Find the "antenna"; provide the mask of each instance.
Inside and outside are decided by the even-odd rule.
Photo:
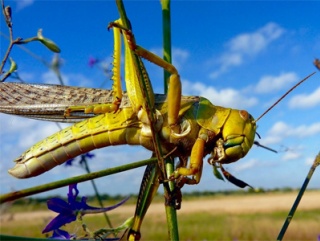
[[[268,147],[261,144],[257,141],[254,141],[254,144],[258,146],[273,152],[276,153],[277,153],[279,152],[273,149]]]
[[[305,81],[310,77],[316,73],[317,72],[313,72],[313,73],[309,75],[300,81],[290,89],[280,98],[272,105],[262,114],[255,120],[252,122],[255,123],[257,122],[266,114],[274,107],[283,99],[293,90],[298,86]]]

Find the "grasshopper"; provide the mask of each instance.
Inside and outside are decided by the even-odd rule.
[[[64,162],[79,155],[95,149],[113,145],[141,145],[150,150],[154,151],[152,137],[151,124],[145,104],[145,97],[140,85],[141,76],[138,76],[137,67],[132,60],[137,55],[142,65],[141,56],[171,72],[168,96],[154,94],[145,69],[141,68],[147,86],[147,90],[156,113],[154,122],[155,130],[159,135],[163,153],[185,160],[190,156],[190,163],[188,167],[185,162],[176,170],[170,178],[174,179],[182,176],[186,178],[188,184],[196,184],[200,181],[204,157],[211,152],[211,164],[235,162],[246,155],[253,144],[256,130],[256,124],[252,116],[246,110],[237,110],[213,105],[205,97],[187,96],[181,96],[181,85],[178,73],[174,66],[166,62],[157,56],[135,44],[135,40],[132,32],[122,25],[121,19],[110,25],[114,31],[113,87],[112,91],[104,90],[51,85],[33,85],[14,83],[0,83],[0,111],[4,113],[18,115],[36,119],[65,122],[79,122],[37,143],[15,160],[16,164],[8,173],[19,178],[26,178],[39,175]],[[128,92],[122,93],[120,77],[121,32],[124,38],[125,52],[125,81]]]
[[[27,178],[39,175],[79,155],[96,149],[113,145],[140,145],[154,152],[153,130],[159,135],[161,147],[163,154],[178,157],[183,160],[180,165],[168,179],[184,178],[184,182],[191,185],[199,183],[201,178],[204,157],[210,153],[209,164],[214,165],[236,162],[247,154],[254,143],[254,139],[256,132],[256,120],[245,110],[239,110],[214,105],[204,97],[194,96],[181,96],[181,84],[178,72],[174,66],[152,53],[137,45],[132,32],[120,19],[110,24],[114,34],[113,86],[111,90],[73,87],[67,86],[12,83],[0,83],[0,112],[41,120],[72,123],[77,123],[58,132],[37,143],[15,160],[15,166],[9,170],[10,174],[18,178]],[[168,95],[153,93],[152,86],[142,62],[141,58],[146,59],[170,72]],[[123,37],[125,57],[124,61],[125,69],[125,80],[127,93],[122,91],[120,73],[121,41],[121,33]],[[148,97],[155,114],[151,121],[150,112],[145,100],[146,94],[140,85],[144,81]],[[189,166],[185,161],[190,157]]]

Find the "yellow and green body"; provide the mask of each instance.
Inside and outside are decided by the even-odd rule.
[[[165,154],[170,153],[175,157],[186,157],[190,156],[196,160],[191,167],[193,173],[189,174],[188,169],[180,168],[177,173],[183,175],[193,175],[197,173],[192,169],[195,165],[196,172],[201,172],[199,159],[214,151],[219,139],[223,140],[225,157],[218,161],[222,163],[228,163],[233,162],[244,156],[252,146],[255,133],[255,129],[252,123],[253,119],[247,112],[215,106],[203,97],[181,97],[181,104],[178,123],[182,130],[179,135],[170,136],[170,128],[168,124],[168,103],[165,95],[155,95],[155,106],[159,113],[158,120],[158,131],[161,141],[161,147]],[[37,143],[15,160],[16,166],[8,171],[14,176],[20,178],[25,178],[39,175],[79,155],[96,149],[113,145],[140,145],[152,151],[154,150],[150,132],[139,119],[128,101],[118,109],[117,113],[104,113],[84,120],[64,129],[53,135]],[[26,89],[31,97],[37,96],[38,101],[49,97],[48,90],[52,92],[55,96],[61,89],[81,95],[88,90],[84,88],[70,87],[60,87],[53,85],[32,85],[16,83],[0,83],[1,111],[11,114],[22,114],[32,118],[49,119],[54,117],[48,113],[61,113],[66,108],[51,103],[51,107],[46,109],[44,113],[37,111],[32,115],[33,111],[22,111],[22,103],[13,103],[17,110],[9,104],[9,95],[5,97],[5,93],[10,93],[11,98],[13,93],[21,93]],[[100,95],[104,93],[110,97],[110,93],[106,90],[91,89]],[[74,121],[85,117],[75,115],[65,121]],[[22,102],[28,103],[26,95]],[[15,95],[15,99],[23,100]],[[125,94],[124,100],[128,99]],[[28,107],[33,106],[29,103]],[[64,121],[61,117],[60,121]]]

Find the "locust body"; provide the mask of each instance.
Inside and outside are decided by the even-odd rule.
[[[51,85],[28,85],[13,83],[0,83],[0,111],[5,113],[18,115],[43,120],[70,122],[80,122],[53,135],[36,144],[18,158],[15,167],[9,170],[10,174],[20,178],[25,178],[38,175],[74,157],[98,148],[114,145],[141,145],[154,152],[159,160],[163,160],[163,156],[168,154],[174,157],[179,157],[182,162],[168,179],[184,178],[184,182],[188,184],[197,184],[201,178],[204,155],[211,153],[209,164],[234,162],[245,156],[253,144],[255,133],[256,125],[252,117],[246,111],[220,107],[212,105],[208,100],[202,97],[181,97],[181,84],[179,75],[174,66],[136,44],[131,30],[126,27],[120,18],[108,26],[114,28],[114,39],[113,86],[112,91]],[[170,72],[168,92],[166,96],[154,94],[150,80],[141,58],[145,58]],[[127,95],[123,95],[120,78],[121,34],[124,40],[125,52],[124,64]],[[190,155],[190,163],[187,167],[186,161]]]
[[[153,152],[154,148],[149,132],[134,111],[124,94],[123,103],[116,113],[106,113],[95,116],[74,113],[67,118],[63,117],[64,110],[74,101],[80,101],[82,95],[93,100],[104,101],[108,103],[111,91],[106,90],[56,86],[52,85],[32,85],[13,83],[0,83],[1,97],[0,111],[9,114],[21,115],[31,118],[49,120],[56,120],[64,122],[73,122],[85,119],[52,135],[36,144],[15,160],[16,166],[8,171],[13,176],[20,178],[26,178],[39,175],[79,155],[95,149],[115,145],[141,145]],[[170,135],[170,128],[167,120],[168,108],[165,95],[155,95],[155,106],[160,114],[158,118],[157,130],[161,139],[161,147],[165,154],[170,153],[175,157],[185,158],[191,155],[192,149],[200,135],[206,138],[204,151],[201,158],[218,148],[218,140],[223,140],[223,155],[219,155],[215,158],[222,163],[227,163],[235,161],[244,156],[252,146],[255,132],[255,125],[251,116],[247,112],[212,105],[208,100],[202,97],[181,97],[181,104],[178,123],[181,127],[181,133],[177,136]],[[73,93],[73,97],[63,97],[62,91]],[[59,98],[70,98],[63,104],[54,102],[60,102]],[[52,97],[58,93],[60,97],[49,99],[44,97]],[[40,104],[30,103],[36,98]],[[34,107],[39,107],[36,112]]]
[[[36,144],[20,156],[16,161],[16,166],[8,171],[13,175],[20,178],[24,178],[38,175],[76,156],[101,147],[126,144],[133,145],[141,145],[154,152],[161,167],[165,154],[180,158],[181,163],[168,179],[175,179],[182,177],[187,184],[198,184],[201,178],[204,155],[211,153],[209,164],[234,162],[245,156],[250,149],[254,141],[256,124],[251,115],[245,111],[215,106],[203,97],[182,97],[180,77],[175,67],[156,55],[137,45],[127,20],[123,18],[109,24],[109,28],[113,28],[114,34],[113,86],[112,91],[94,89],[47,85],[28,85],[9,83],[1,83],[0,111],[10,114],[16,114],[37,119],[67,122],[80,122],[57,133]],[[168,80],[169,89],[166,96],[154,94],[148,74],[143,64],[142,58],[146,59],[168,71],[171,75]],[[121,35],[124,41],[124,76],[127,92],[126,97],[122,92],[120,75],[121,41]],[[190,162],[187,166],[187,158],[190,157]]]

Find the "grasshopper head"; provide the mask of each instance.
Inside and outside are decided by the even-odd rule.
[[[254,141],[256,129],[256,124],[253,118],[247,111],[243,110],[236,110],[232,109],[223,126],[221,132],[222,137],[218,140],[214,149],[214,153],[212,153],[212,158],[211,158],[213,162],[228,163],[234,162],[245,156],[248,152],[252,146]]]

